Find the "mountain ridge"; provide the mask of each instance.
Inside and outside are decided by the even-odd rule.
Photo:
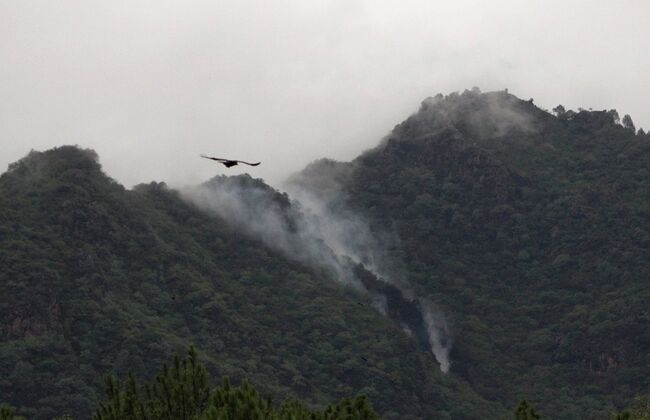
[[[649,186],[650,138],[629,124],[620,124],[616,111],[567,111],[559,105],[553,115],[505,92],[481,93],[475,90],[425,100],[419,111],[394,128],[378,147],[368,150],[350,163],[315,164],[308,171],[336,178],[336,168],[345,167],[352,172],[340,187],[346,205],[366,214],[372,227],[392,226],[401,239],[401,248],[395,252],[411,270],[409,275],[420,291],[448,308],[453,318],[455,342],[452,352],[452,372],[464,377],[484,398],[495,399],[524,392],[543,413],[554,412],[554,418],[598,417],[598,412],[615,410],[622,400],[647,389],[648,316],[644,302],[650,301],[648,286],[648,233],[650,194]],[[553,381],[570,384],[570,392],[553,392]],[[634,384],[626,398],[611,389],[627,389]],[[300,181],[306,189],[312,176],[304,176]]]
[[[3,265],[0,307],[0,345],[0,394],[32,418],[49,418],[65,409],[84,414],[97,398],[98,376],[109,369],[146,376],[175,350],[192,341],[206,356],[209,370],[238,379],[249,377],[271,396],[297,395],[318,406],[362,390],[385,418],[502,418],[525,395],[545,417],[603,419],[649,388],[645,350],[650,348],[648,302],[650,204],[650,137],[618,122],[616,111],[567,111],[558,106],[555,116],[505,92],[482,93],[475,90],[425,100],[417,112],[397,127],[376,146],[350,162],[318,160],[291,178],[286,195],[251,177],[215,178],[206,184],[217,190],[234,185],[240,192],[265,191],[262,196],[237,196],[237,206],[223,207],[228,195],[215,201],[221,214],[188,202],[185,195],[156,182],[127,190],[103,174],[95,153],[72,147],[31,153],[0,177],[0,245]],[[433,355],[423,353],[396,320],[381,314],[388,308],[370,292],[381,291],[383,285],[394,285],[412,303],[416,297],[442,309],[451,341],[449,375],[441,375]],[[338,232],[331,223],[282,249],[279,239],[318,219],[356,223]],[[360,289],[331,281],[357,262],[375,270]],[[283,215],[282,231],[264,231],[246,224],[266,213]],[[305,251],[303,244],[316,251],[305,260],[289,254]],[[231,219],[242,215],[240,201],[255,212],[242,219]],[[335,255],[314,262],[328,247]],[[354,260],[341,259],[336,252],[350,252]],[[268,332],[281,331],[286,341]]]
[[[37,419],[48,419],[67,412],[84,419],[97,402],[103,373],[111,372],[149,377],[168,356],[191,343],[202,349],[207,366],[215,376],[228,376],[237,382],[248,377],[266,395],[279,399],[295,395],[318,407],[344,396],[362,392],[379,401],[375,405],[385,418],[425,418],[457,410],[452,401],[462,402],[468,418],[478,418],[479,411],[499,412],[499,407],[476,396],[466,385],[440,374],[432,356],[424,356],[400,329],[350,291],[325,278],[323,274],[289,260],[218,217],[200,211],[163,184],[153,183],[127,190],[102,174],[94,154],[74,147],[63,147],[47,152],[34,152],[0,177],[0,218],[3,228],[0,240],[4,269],[1,274],[0,313],[2,321],[0,347],[0,392],[3,401],[17,407],[20,414]]]

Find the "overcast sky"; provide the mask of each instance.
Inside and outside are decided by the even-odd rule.
[[[650,128],[650,0],[638,0],[386,1],[318,1],[314,0],[234,1],[62,1],[0,0],[0,171],[32,149],[42,150],[66,143],[96,149],[106,173],[128,186],[153,180],[179,185],[199,182],[219,173],[240,173],[197,157],[201,153],[264,162],[261,166],[246,170],[275,184],[314,159],[324,156],[346,161],[376,144],[380,138],[417,108],[424,97],[479,86],[483,91],[509,89],[511,93],[549,109],[560,103],[569,108],[617,109],[621,115],[629,113],[638,127]]]

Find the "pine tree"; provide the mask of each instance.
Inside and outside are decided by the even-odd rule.
[[[205,367],[199,362],[195,348],[190,348],[185,358],[174,357],[171,367],[164,366],[152,385],[139,385],[131,373],[124,384],[112,376],[106,378],[105,391],[108,401],[101,403],[92,420],[284,420],[377,420],[378,417],[365,396],[344,399],[337,404],[328,406],[323,412],[310,410],[298,401],[290,400],[283,403],[278,409],[274,409],[270,399],[263,398],[248,381],[244,381],[238,386],[232,386],[228,378],[224,379],[221,386],[211,388]]]
[[[120,419],[139,420],[165,419],[172,420],[189,420],[204,410],[207,404],[210,393],[210,388],[206,368],[200,363],[195,349],[190,347],[187,357],[181,360],[178,356],[174,357],[171,369],[163,364],[162,372],[157,376],[153,385],[138,386],[134,376],[129,373],[125,389],[115,377],[107,376],[105,384],[105,392],[108,399],[108,403],[102,403],[92,419],[97,420],[116,420]]]
[[[515,420],[536,420],[542,418],[535,411],[533,407],[524,399],[519,404],[514,413]]]
[[[635,130],[635,126],[632,119],[629,114],[627,114],[623,117],[622,122],[623,127],[624,127],[632,131],[633,133]]]
[[[0,420],[23,420],[23,418],[18,416],[15,414],[15,410],[11,407],[3,405],[0,405]]]

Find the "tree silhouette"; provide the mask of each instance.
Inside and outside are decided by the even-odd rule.
[[[524,399],[519,404],[514,413],[515,420],[536,420],[541,418],[535,411],[533,407]]]

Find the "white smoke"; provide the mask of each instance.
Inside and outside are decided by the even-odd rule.
[[[413,332],[410,327],[406,324],[405,323],[401,323],[400,326],[404,332],[408,337],[413,337]]]
[[[314,267],[327,270],[332,276],[343,283],[362,289],[341,258],[346,255],[332,238],[337,234],[330,231],[339,229],[329,220],[308,212],[298,212],[299,204],[290,202],[287,195],[274,191],[258,180],[243,176],[236,178],[221,178],[199,186],[184,189],[181,193],[183,197],[205,211],[217,215],[232,225],[254,237],[259,239],[272,249],[280,251],[290,258]]]
[[[434,305],[426,301],[421,301],[422,314],[429,338],[432,353],[438,362],[443,373],[447,373],[451,367],[450,354],[452,343],[447,322],[441,311],[437,310]]]
[[[309,224],[314,223],[318,229],[310,233],[318,235],[319,239],[339,256],[346,257],[357,263],[361,263],[370,271],[381,277],[385,275],[384,270],[382,244],[378,234],[372,232],[367,222],[358,214],[338,205],[335,210],[333,203],[329,202],[306,190],[290,185],[288,189],[291,195],[296,201],[308,219]],[[388,237],[383,240],[388,241]]]
[[[377,294],[375,294],[371,296],[371,300],[373,308],[374,308],[383,315],[387,317],[387,300],[385,296]]]
[[[405,277],[391,275],[384,248],[396,240],[389,235],[373,232],[364,218],[343,205],[339,196],[332,192],[322,198],[294,183],[289,186],[293,198],[270,188],[260,180],[255,180],[247,176],[230,177],[218,177],[202,185],[181,190],[181,195],[204,211],[217,215],[232,225],[265,243],[270,248],[281,252],[290,258],[315,268],[324,270],[340,282],[368,294],[373,308],[387,317],[387,298],[381,294],[368,291],[352,272],[352,263],[361,264],[378,278],[398,288],[406,300],[415,301],[415,294]],[[447,323],[439,310],[433,305],[418,298],[431,350],[439,364],[442,372],[448,372],[450,365],[449,356],[450,344]],[[411,337],[414,333],[406,324],[401,327]]]

